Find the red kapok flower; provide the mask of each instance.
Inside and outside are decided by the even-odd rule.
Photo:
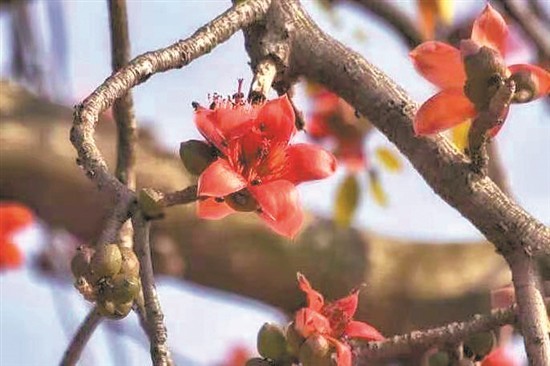
[[[506,67],[503,60],[508,32],[508,28],[502,16],[488,4],[474,23],[470,40],[462,41],[460,50],[444,43],[435,41],[425,42],[410,52],[410,56],[417,71],[432,83],[443,90],[432,97],[422,105],[415,116],[414,128],[417,135],[433,134],[452,127],[475,117],[479,111],[486,108],[497,89],[499,83],[511,77],[516,83],[516,92],[512,101],[516,103],[527,102],[550,93],[550,72],[534,65],[519,64]],[[490,135],[494,136],[498,132],[500,125],[490,130]],[[505,110],[502,120],[507,115]]]
[[[18,231],[33,222],[33,216],[30,210],[26,207],[18,203],[12,202],[6,202],[4,203],[0,203],[0,270],[19,267],[23,262],[23,257],[21,252],[13,241],[13,235]]]
[[[342,99],[335,94],[321,87],[314,85],[308,85],[308,92],[311,97],[313,111],[306,126],[307,133],[314,139],[319,140],[333,139],[335,145],[334,152],[337,158],[345,164],[351,171],[360,171],[365,169],[367,164],[363,149],[363,142],[371,126],[365,119],[357,116],[354,109]]]
[[[302,336],[306,338],[314,334],[319,334],[325,337],[336,349],[338,366],[344,366],[351,365],[351,348],[342,340],[345,338],[358,338],[367,341],[379,341],[384,339],[380,332],[370,325],[366,323],[353,320],[353,317],[357,309],[359,291],[355,290],[349,295],[336,301],[325,303],[323,295],[311,287],[310,282],[299,272],[297,276],[300,289],[306,294],[307,303],[307,307],[298,310],[295,316],[295,328]]]
[[[508,353],[506,353],[504,348],[500,347],[496,348],[483,359],[480,366],[519,366],[511,357]]]
[[[211,109],[198,107],[195,116],[195,122],[200,132],[219,152],[219,157],[206,168],[199,177],[198,190],[199,201],[197,207],[198,216],[207,219],[218,219],[237,211],[255,211],[271,229],[280,234],[289,237],[294,237],[302,226],[304,215],[298,199],[298,193],[295,186],[302,182],[324,178],[332,174],[336,168],[336,159],[328,152],[311,144],[301,144],[289,145],[289,141],[296,131],[294,111],[286,95],[257,106],[246,103],[237,94],[234,100],[215,100]]]

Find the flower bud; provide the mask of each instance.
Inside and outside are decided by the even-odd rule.
[[[287,325],[286,332],[286,339],[289,352],[294,356],[298,356],[301,347],[305,340],[305,338],[301,336],[295,328],[295,324],[296,323],[292,322]]]
[[[95,282],[104,277],[110,277],[118,273],[121,269],[122,259],[121,253],[117,244],[108,244],[106,245],[100,245],[92,257],[91,262],[91,270],[94,283]]]
[[[243,189],[239,191],[231,194],[225,197],[226,204],[235,210],[241,212],[250,212],[254,211],[258,209],[258,204],[257,202],[247,189]]]
[[[91,260],[94,250],[88,247],[83,246],[79,246],[76,253],[71,261],[71,270],[75,278],[84,277],[89,277],[90,273],[90,264]]]
[[[257,349],[259,354],[264,357],[276,361],[282,360],[287,354],[287,343],[282,329],[276,325],[268,323],[265,323],[260,330],[257,337]]]
[[[189,173],[198,176],[217,158],[216,150],[209,144],[203,141],[194,140],[190,140],[181,143],[179,152],[181,161]]]
[[[511,75],[510,79],[514,81],[516,88],[515,93],[513,97],[513,102],[518,103],[525,103],[531,101],[536,96],[537,92],[537,86],[535,82],[528,71],[522,70]]]
[[[140,266],[139,261],[136,255],[132,249],[125,247],[121,247],[120,250],[122,258],[121,268],[119,273],[131,276],[138,277],[139,273]]]
[[[113,277],[106,282],[102,295],[103,299],[114,302],[116,304],[120,304],[130,302],[137,296],[140,290],[140,282],[137,277],[123,274],[118,274]]]
[[[464,63],[467,79],[464,88],[464,92],[470,101],[475,105],[477,110],[482,110],[487,108],[492,98],[508,77],[508,71],[500,54],[496,51],[488,47],[481,47],[477,53],[469,54],[465,54],[464,59]]]
[[[326,338],[318,334],[314,334],[307,338],[300,348],[299,357],[302,366],[331,366],[332,354],[330,348],[330,344]]]
[[[490,353],[494,346],[496,342],[494,333],[489,331],[490,332],[484,332],[471,335],[464,343],[464,351],[467,355],[472,356],[478,356],[480,359]]]
[[[445,352],[443,351],[439,351],[429,356],[428,362],[429,366],[449,366],[450,364],[450,360],[449,355]]]
[[[97,309],[101,315],[110,319],[121,319],[127,316],[131,310],[133,303],[131,302],[120,304],[116,304],[110,301],[97,302]]]
[[[96,292],[94,288],[88,282],[85,277],[79,277],[75,280],[74,285],[75,287],[81,294],[86,300],[92,302],[96,300]]]

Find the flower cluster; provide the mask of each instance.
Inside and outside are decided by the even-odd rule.
[[[200,133],[206,138],[207,142],[198,142],[208,158],[200,169],[195,169],[195,174],[199,174],[197,212],[199,217],[207,219],[219,219],[235,212],[255,212],[275,232],[288,237],[294,237],[302,226],[304,215],[299,200],[296,185],[306,181],[321,179],[330,175],[336,170],[336,161],[332,154],[316,146],[308,144],[288,144],[296,131],[294,110],[286,95],[261,104],[249,104],[242,99],[242,94],[238,93],[233,98],[227,99],[215,98],[209,109],[196,105],[195,122]],[[191,159],[185,159],[185,150],[182,154],[182,161],[190,163]]]
[[[425,42],[410,52],[410,56],[416,69],[428,80],[442,90],[427,101],[420,107],[414,121],[415,132],[419,135],[433,134],[450,128],[476,117],[480,111],[488,110],[492,99],[498,90],[508,79],[515,82],[515,93],[512,99],[512,103],[525,103],[548,94],[550,90],[550,73],[536,65],[522,64],[506,66],[504,62],[508,32],[508,28],[502,16],[488,4],[485,9],[475,21],[470,39],[461,41],[460,50],[444,43],[435,41]],[[498,124],[489,131],[490,136],[496,135],[502,125]],[[499,119],[503,121],[507,117],[508,107],[502,113]]]
[[[14,202],[5,202],[0,204],[0,271],[7,269],[13,269],[21,266],[23,262],[23,255],[19,249],[13,241],[13,236],[19,231],[32,223],[34,219],[32,212],[25,206]]]

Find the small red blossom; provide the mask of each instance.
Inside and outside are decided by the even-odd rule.
[[[298,273],[297,278],[300,289],[306,294],[307,303],[307,307],[298,310],[295,316],[295,328],[302,336],[306,338],[314,334],[318,334],[323,336],[335,347],[337,356],[338,366],[346,366],[351,365],[351,350],[349,346],[345,341],[346,338],[358,338],[367,341],[380,341],[384,339],[381,333],[369,324],[363,322],[352,320],[357,308],[359,291],[355,290],[349,295],[333,302],[325,302],[323,295],[311,287],[310,283],[303,274]]]
[[[195,122],[199,132],[219,151],[218,158],[203,171],[198,180],[198,194],[200,198],[197,207],[198,216],[207,219],[219,219],[237,211],[255,211],[271,229],[280,234],[291,238],[295,236],[301,227],[304,219],[304,214],[300,205],[296,185],[303,182],[325,178],[336,170],[336,159],[328,152],[311,144],[288,144],[296,131],[294,111],[286,95],[259,105],[252,105],[245,102],[237,95],[233,100],[215,100],[210,110],[199,106],[196,110]]]
[[[550,73],[538,66],[526,64],[517,64],[506,67],[503,60],[505,55],[508,35],[508,28],[502,16],[488,4],[475,21],[470,40],[462,41],[460,50],[445,43],[434,41],[425,42],[410,52],[410,56],[417,71],[432,83],[443,90],[426,101],[419,109],[414,120],[414,129],[417,135],[433,134],[450,128],[475,117],[480,110],[486,107],[497,82],[512,77],[517,87],[513,102],[520,103],[526,102],[548,94],[550,90]],[[476,64],[468,70],[467,66],[468,58],[474,55],[481,55]],[[493,137],[501,126],[497,126],[488,132]],[[507,110],[500,116],[505,119]],[[483,77],[474,74],[484,73]]]
[[[496,348],[483,359],[480,366],[519,366],[515,360],[507,353],[503,347]]]
[[[33,215],[28,208],[18,203],[12,202],[4,202],[0,204],[0,271],[7,269],[19,268],[23,262],[23,256],[19,249],[13,241],[13,236],[20,230],[32,223],[33,219]]]
[[[218,366],[244,366],[248,360],[251,356],[251,354],[247,347],[241,345],[237,345],[230,348],[227,355],[225,360]]]
[[[341,98],[335,94],[321,87],[311,84],[308,88],[308,92],[311,97],[313,111],[306,126],[306,130],[311,137],[316,140],[332,140],[335,145],[334,152],[337,158],[341,161],[351,170],[355,172],[365,170],[367,163],[364,153],[363,146],[364,139],[372,126],[365,119],[358,116],[353,108]]]

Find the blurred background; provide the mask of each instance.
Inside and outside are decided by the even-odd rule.
[[[336,298],[365,282],[359,317],[372,323],[386,335],[439,324],[489,310],[489,290],[510,282],[507,268],[475,228],[437,197],[403,157],[377,131],[368,132],[362,142],[367,168],[353,174],[358,184],[358,199],[350,201],[340,193],[351,171],[343,164],[332,178],[300,186],[301,199],[310,214],[302,234],[292,242],[268,233],[254,217],[239,215],[216,222],[203,222],[194,217],[194,206],[171,209],[152,229],[159,295],[166,317],[170,346],[177,365],[222,365],[239,348],[255,355],[256,333],[265,321],[282,323],[304,302],[294,283],[295,271],[303,271],[328,298]],[[65,347],[90,307],[74,289],[67,264],[78,244],[94,241],[110,201],[90,184],[74,163],[76,155],[68,140],[72,106],[87,96],[111,74],[108,16],[106,1],[17,0],[0,2],[0,199],[25,203],[37,217],[31,227],[18,233],[15,239],[25,258],[21,268],[0,272],[0,365],[49,365],[59,363]],[[239,79],[252,80],[241,32],[209,54],[178,70],[157,75],[133,90],[135,109],[140,129],[138,185],[171,190],[181,189],[193,183],[176,157],[180,142],[200,136],[194,127],[192,101],[207,103],[209,93],[233,94]],[[513,108],[497,141],[498,151],[512,195],[527,211],[546,224],[550,224],[550,147],[549,98]],[[408,58],[410,47],[388,23],[353,1],[335,1],[332,5],[319,1],[302,1],[306,8],[323,29],[367,58],[399,84],[419,103],[429,98],[436,90],[416,72]],[[189,35],[229,7],[229,1],[132,1],[128,1],[130,36],[133,56],[166,46]],[[133,313],[122,322],[104,321],[83,354],[82,365],[115,365],[148,364],[148,344]],[[440,16],[430,30],[416,0],[390,2],[430,38],[456,39],[456,33],[468,36],[471,23],[486,1],[455,1],[450,15]],[[535,47],[512,19],[509,63],[543,63]],[[112,162],[115,124],[108,112],[99,123],[98,143]],[[295,103],[307,119],[315,113],[310,88],[303,82],[296,87]],[[524,361],[520,342],[509,351]],[[544,12],[550,12],[550,3],[540,0]],[[305,134],[296,140],[308,140]]]

